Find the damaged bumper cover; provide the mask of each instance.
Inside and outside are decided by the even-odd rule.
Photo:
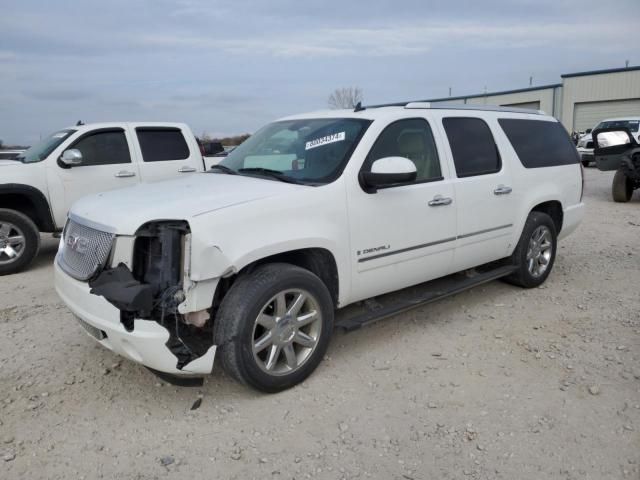
[[[89,284],[76,280],[63,272],[56,261],[54,267],[56,289],[61,298],[78,318],[102,334],[92,336],[105,347],[124,357],[158,371],[177,376],[201,376],[212,371],[216,347],[211,341],[206,345],[201,345],[196,355],[184,356],[174,343],[170,330],[156,321],[137,318],[128,318],[131,322],[126,328],[121,319],[122,312],[102,296],[91,294]],[[144,302],[148,300],[144,286],[129,283],[131,290],[126,287],[126,280],[137,282],[133,277],[129,278],[125,276],[119,286],[121,298],[131,295],[130,299],[135,302]]]

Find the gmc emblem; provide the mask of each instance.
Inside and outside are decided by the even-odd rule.
[[[68,248],[77,253],[82,254],[86,253],[89,241],[84,237],[73,235],[68,235],[66,240],[66,244]]]

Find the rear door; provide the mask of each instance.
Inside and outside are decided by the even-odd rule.
[[[455,178],[453,185],[458,206],[457,227],[457,240],[454,264],[454,270],[462,270],[502,258],[508,255],[517,212],[517,202],[514,197],[511,174],[508,159],[503,159],[493,136],[490,125],[496,127],[497,123],[494,119],[469,116],[467,111],[463,114],[443,114],[440,124],[448,141],[448,154],[453,161]]]
[[[152,126],[139,125],[131,127],[132,136],[137,139],[136,147],[140,160],[140,169],[142,182],[153,182],[176,177],[183,175],[187,175],[202,171],[203,167],[202,155],[194,139],[192,143],[188,139],[191,134],[178,127]]]

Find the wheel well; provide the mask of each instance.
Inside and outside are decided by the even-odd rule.
[[[558,201],[549,201],[537,205],[531,210],[540,212],[545,213],[551,217],[553,221],[556,228],[556,232],[559,234],[562,228],[563,222],[563,211],[561,203]]]
[[[3,208],[17,211],[27,216],[42,230],[42,225],[38,218],[37,212],[35,206],[31,200],[26,196],[18,194],[5,194],[0,196],[0,208]]]
[[[40,191],[32,187],[24,185],[9,184],[0,186],[0,208],[10,209],[22,213],[31,219],[36,225],[41,232],[55,232],[55,227],[47,200]]]
[[[239,273],[250,272],[258,266],[268,263],[274,263],[278,262],[287,263],[306,269],[318,276],[328,289],[335,306],[338,302],[339,286],[339,279],[336,262],[332,254],[328,250],[320,248],[309,248],[285,252],[263,258],[248,265],[242,269]]]

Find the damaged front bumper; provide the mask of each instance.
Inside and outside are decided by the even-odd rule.
[[[57,260],[54,263],[55,287],[60,297],[77,317],[86,324],[85,328],[95,340],[107,348],[124,357],[157,371],[176,376],[202,376],[212,371],[216,349],[216,345],[211,345],[204,354],[184,364],[169,348],[171,335],[168,329],[153,320],[133,319],[133,328],[129,330],[122,324],[120,310],[100,296],[91,294],[89,284],[74,279],[61,270]]]

